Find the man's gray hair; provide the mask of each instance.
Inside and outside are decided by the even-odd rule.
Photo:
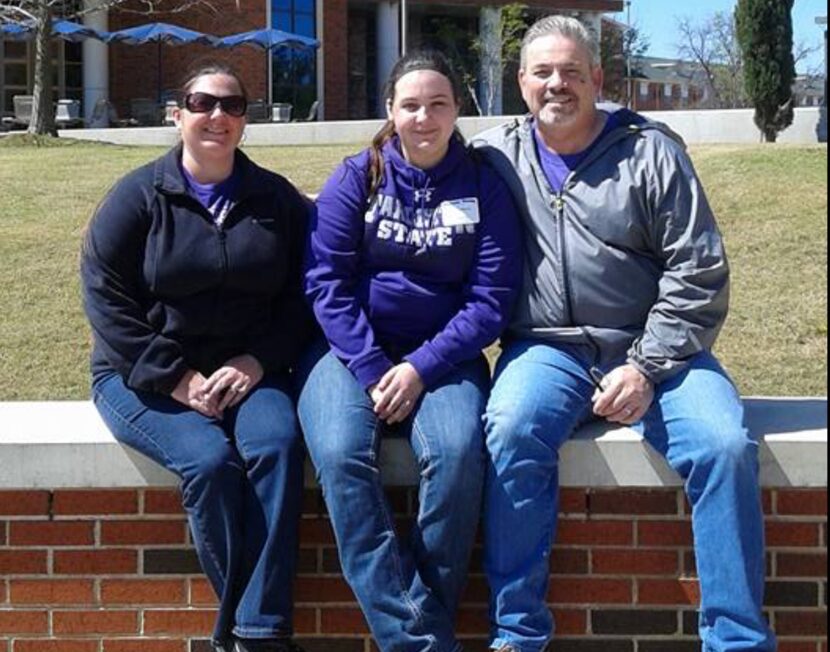
[[[592,67],[600,65],[600,49],[598,41],[592,32],[581,22],[573,17],[561,15],[550,15],[539,20],[529,28],[523,39],[521,54],[521,68],[525,70],[527,63],[527,54],[528,46],[534,41],[540,38],[551,35],[564,37],[572,40],[583,46],[590,53]]]

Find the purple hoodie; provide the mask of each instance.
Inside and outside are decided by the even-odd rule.
[[[317,200],[317,218],[312,230],[305,286],[318,320],[335,354],[344,362],[366,390],[375,384],[401,359],[411,362],[428,388],[461,363],[475,358],[506,326],[521,283],[522,263],[520,228],[517,213],[506,185],[495,171],[475,158],[460,141],[453,139],[447,156],[436,167],[425,171],[411,165],[402,157],[396,137],[383,148],[385,174],[375,197],[368,199],[369,150],[346,160],[330,178]]]

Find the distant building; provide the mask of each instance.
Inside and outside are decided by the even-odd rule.
[[[638,111],[683,110],[706,108],[709,100],[709,88],[706,75],[700,66],[694,63],[673,59],[649,57],[640,57],[633,60],[630,79],[631,97],[631,108]]]
[[[793,89],[795,107],[821,107],[825,102],[825,95],[826,83],[824,77],[806,76],[799,76],[796,79]]]
[[[707,109],[714,108],[706,73],[699,64],[672,59],[649,57],[636,58],[632,67],[631,83],[632,89],[632,108],[641,111]],[[807,76],[798,76],[793,87],[794,107],[819,107],[824,103],[825,91],[825,81],[823,77]]]
[[[604,98],[640,111],[693,109],[706,108],[711,96],[706,74],[700,66],[694,63],[675,59],[641,56],[625,57],[624,40],[628,26],[611,15],[607,15],[602,18],[603,62],[605,77]]]

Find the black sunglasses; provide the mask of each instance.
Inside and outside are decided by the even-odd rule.
[[[222,111],[230,116],[239,118],[245,115],[248,104],[246,98],[240,95],[233,95],[218,97],[208,93],[200,92],[194,92],[186,95],[184,99],[184,105],[187,110],[193,113],[208,113],[213,111],[218,104]]]

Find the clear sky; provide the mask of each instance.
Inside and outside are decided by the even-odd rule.
[[[700,22],[717,12],[733,12],[737,0],[689,0],[682,2],[671,0],[631,0],[631,23],[640,28],[641,32],[648,37],[651,45],[647,55],[672,58],[677,56],[676,46],[678,39],[676,26],[678,18],[689,17],[695,22]],[[796,43],[802,42],[808,45],[822,46],[806,63],[806,67],[821,68],[824,59],[823,44],[824,26],[815,25],[815,17],[827,15],[827,0],[795,0],[793,15],[794,39]],[[621,12],[614,17],[621,22],[626,22],[626,12]],[[804,72],[805,64],[799,64],[799,72]]]

